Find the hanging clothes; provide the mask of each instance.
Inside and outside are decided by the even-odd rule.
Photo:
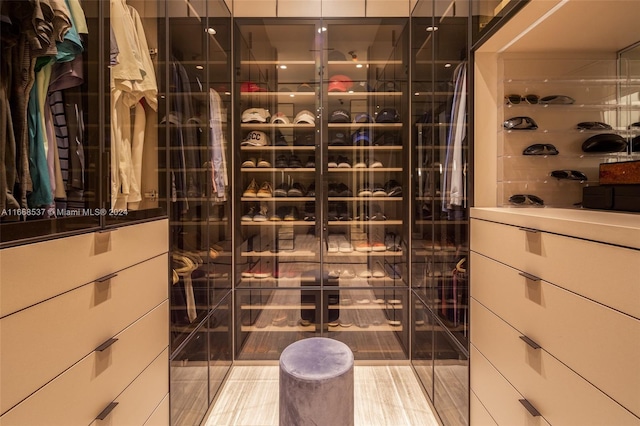
[[[465,189],[464,187],[465,183],[463,174],[465,170],[463,162],[463,143],[466,138],[467,76],[467,63],[463,62],[456,67],[454,74],[454,94],[451,111],[451,122],[447,138],[447,147],[446,158],[444,166],[444,174],[442,194],[444,198],[442,209],[446,211],[463,206]]]
[[[125,0],[111,0],[111,25],[118,47],[118,63],[111,68],[111,115],[110,180],[111,208],[120,210],[137,209],[141,200],[142,156],[145,141],[146,111],[141,101],[153,111],[157,111],[157,86],[155,73],[142,23],[138,12],[132,7],[127,5]]]
[[[215,201],[222,202],[227,201],[227,191],[229,186],[225,148],[226,144],[224,136],[222,117],[222,103],[219,94],[211,87],[209,96],[210,130],[211,165],[212,171],[211,182]]]

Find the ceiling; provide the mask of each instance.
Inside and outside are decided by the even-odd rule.
[[[525,53],[541,51],[552,52],[616,52],[640,40],[640,0],[532,0],[519,12],[490,40],[482,46],[481,51],[503,51],[512,53],[521,52]]]

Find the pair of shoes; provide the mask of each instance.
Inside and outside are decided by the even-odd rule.
[[[348,157],[341,155],[336,156],[338,157],[330,156],[329,156],[327,164],[329,168],[350,168],[352,167],[351,162]]]
[[[247,187],[243,193],[243,197],[252,198],[269,198],[273,196],[273,190],[270,182],[265,181],[259,188],[254,178],[252,180]]]
[[[256,159],[255,157],[252,157],[247,159],[241,164],[242,169],[243,168],[268,168],[272,167],[271,163],[265,159],[261,158]]]
[[[391,197],[401,197],[402,195],[402,187],[399,182],[393,179],[391,179],[385,183],[384,187],[385,193],[386,191],[386,196]]]
[[[303,166],[301,161],[297,155],[292,153],[290,157],[288,157],[284,154],[280,154],[276,159],[275,166],[277,168],[300,168]],[[309,159],[304,167],[315,167],[315,163],[311,166],[309,166]],[[309,158],[312,159],[312,157]]]
[[[365,181],[361,187],[358,192],[358,197],[371,197],[369,196],[378,197],[386,197],[387,193],[384,187],[380,183],[375,183],[372,185]]]
[[[275,214],[269,216],[269,221],[295,221],[299,219],[299,213],[297,207],[293,206],[281,206],[276,209]]]
[[[388,232],[385,236],[385,242],[386,250],[396,252],[401,251],[401,237],[392,232]]]
[[[356,162],[353,166],[355,168],[379,168],[383,167],[382,163],[376,159],[367,158],[363,158]]]
[[[284,182],[277,186],[273,193],[273,197],[301,197],[306,196],[307,192],[304,186],[300,183],[294,183],[290,186],[285,182]]]
[[[329,183],[327,195],[331,197],[351,197],[353,194],[347,185],[343,183]]]

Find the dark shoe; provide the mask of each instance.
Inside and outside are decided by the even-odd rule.
[[[336,196],[343,197],[350,197],[353,195],[352,192],[347,185],[343,183],[339,183],[337,186],[336,191],[337,189],[338,195]]]
[[[301,161],[297,155],[293,154],[292,154],[289,159],[288,166],[291,168],[300,168],[303,166],[302,165]]]
[[[274,191],[273,196],[276,197],[286,197],[288,194],[289,188],[290,190],[289,186],[286,182],[282,182],[284,183],[279,184]]]
[[[351,162],[347,157],[340,155],[337,158],[337,167],[340,168],[351,168]]]
[[[309,156],[305,165],[305,168],[315,168],[315,157],[313,156]]]
[[[372,188],[372,196],[377,197],[386,197],[387,193],[385,189],[382,185],[378,183],[374,183],[373,187]]]
[[[374,204],[371,209],[371,213],[370,220],[377,221],[383,221],[387,219],[382,210],[378,204]]]
[[[284,168],[288,167],[288,160],[286,156],[287,155],[282,154],[276,157],[275,166],[277,168]]]
[[[330,197],[337,197],[339,196],[339,192],[337,188],[338,186],[338,184],[334,183],[329,183],[328,186],[328,190],[327,195]]]
[[[307,192],[306,196],[309,197],[314,197],[316,196],[315,191],[315,183],[311,183],[309,187],[307,188]]]
[[[338,164],[334,156],[329,156],[328,158],[327,167],[330,168],[334,168],[338,167]]]
[[[284,217],[284,221],[295,221],[299,219],[299,215],[297,207],[294,206],[289,208],[288,212]]]
[[[395,180],[391,179],[386,183],[384,188],[386,191],[388,197],[398,197],[402,196],[402,186]]]
[[[287,191],[287,196],[292,197],[302,197],[306,194],[306,190],[302,184],[296,182],[292,184],[291,188]]]

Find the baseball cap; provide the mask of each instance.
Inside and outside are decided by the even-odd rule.
[[[299,146],[313,146],[315,143],[315,137],[314,132],[303,132],[305,133],[300,133],[295,135],[294,141],[294,145]]]
[[[243,82],[241,85],[241,92],[264,92],[268,90],[260,85],[260,84],[252,82]]]
[[[329,145],[336,146],[343,146],[347,145],[347,134],[342,131],[337,131],[331,135],[331,139],[330,140]]]
[[[332,112],[329,118],[329,122],[332,123],[349,123],[351,120],[350,115],[348,111],[344,109],[337,109]]]
[[[270,113],[266,109],[262,108],[250,108],[245,110],[242,114],[241,121],[244,123],[266,123],[270,117]]]
[[[282,112],[278,112],[272,116],[271,119],[271,123],[290,124],[290,121],[288,117]]]
[[[328,91],[331,92],[333,91],[346,92],[353,86],[353,82],[351,78],[345,75],[338,74],[331,77],[330,78],[328,87]]]
[[[400,116],[395,108],[383,108],[376,117],[376,123],[395,123],[400,122]]]
[[[384,132],[378,136],[375,140],[373,146],[388,146],[401,145],[402,143],[400,135],[395,133],[389,132]]]
[[[261,131],[254,130],[249,132],[241,143],[241,146],[266,146],[271,144],[270,140],[267,134]]]
[[[357,130],[352,134],[352,139],[353,145],[370,145],[370,134],[368,129],[365,128],[361,128]]]
[[[370,114],[366,113],[358,113],[354,118],[353,123],[371,123],[374,121]]]
[[[304,123],[311,124],[315,124],[315,116],[308,110],[301,110],[296,116],[294,120],[294,124],[299,124]]]

